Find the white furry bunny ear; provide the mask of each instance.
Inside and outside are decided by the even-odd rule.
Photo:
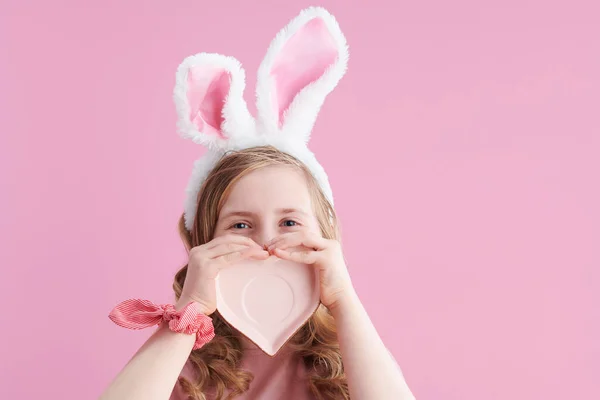
[[[304,10],[285,27],[278,34],[272,42],[258,72],[257,91],[257,107],[260,130],[268,134],[277,132],[307,142],[319,111],[326,97],[335,87],[346,71],[348,58],[348,50],[345,38],[333,16],[324,9],[312,7]]]
[[[218,54],[201,53],[186,58],[179,67],[176,74],[176,83],[174,91],[174,96],[178,117],[178,126],[179,132],[184,138],[188,138],[213,150],[224,149],[227,141],[236,135],[245,134],[253,131],[254,121],[243,98],[243,93],[245,85],[245,74],[240,64],[235,58],[223,56]]]

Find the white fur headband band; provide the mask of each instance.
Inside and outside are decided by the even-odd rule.
[[[207,147],[207,152],[195,162],[187,188],[184,209],[185,227],[191,232],[196,212],[197,197],[202,184],[219,159],[228,151],[245,149],[263,145],[270,145],[297,158],[308,167],[328,199],[333,205],[333,197],[326,173],[307,146],[314,123],[325,98],[334,88],[345,73],[348,59],[348,50],[345,38],[333,16],[322,8],[309,8],[304,10],[276,35],[259,67],[257,83],[257,119],[250,114],[244,99],[245,74],[239,62],[234,58],[216,54],[201,53],[185,58],[177,70],[174,98],[178,115],[178,129],[181,136]]]

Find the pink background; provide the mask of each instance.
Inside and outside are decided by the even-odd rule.
[[[321,1],[338,19],[351,47],[349,72],[326,102],[315,128],[312,147],[330,175],[344,229],[345,250],[355,285],[378,330],[400,363],[417,398],[457,400],[503,399],[600,399],[600,214],[599,9],[596,1],[468,1],[406,2],[375,0],[359,2]],[[170,301],[172,276],[186,259],[175,226],[182,209],[183,191],[199,147],[176,136],[172,97],[175,69],[185,56],[205,50],[236,56],[246,67],[251,110],[257,68],[272,37],[309,1],[12,1],[0,5],[0,300],[3,305],[0,334],[0,399],[95,399],[150,333],[128,331],[112,324],[106,316],[115,303],[131,296]]]

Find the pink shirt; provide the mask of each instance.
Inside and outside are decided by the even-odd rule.
[[[270,357],[253,345],[247,344],[242,361],[242,368],[252,373],[254,378],[250,385],[249,390],[235,399],[238,400],[251,400],[255,399],[276,400],[314,400],[315,398],[310,392],[306,380],[306,369],[301,359],[286,347],[280,350],[274,357]],[[184,393],[181,386],[177,383],[169,400],[187,400],[188,398]],[[188,362],[180,375],[190,379],[193,375],[193,370]],[[205,392],[208,400],[213,400],[215,396]]]

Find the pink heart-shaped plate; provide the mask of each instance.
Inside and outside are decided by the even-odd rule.
[[[318,271],[311,265],[295,263],[272,256],[265,260],[245,260],[221,270],[216,280],[216,289],[217,309],[225,320],[271,357],[275,355],[315,312],[320,302]]]

